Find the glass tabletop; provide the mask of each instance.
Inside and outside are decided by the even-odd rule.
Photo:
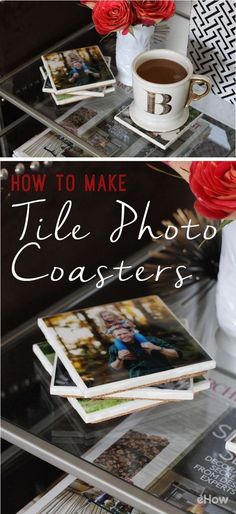
[[[0,83],[0,95],[48,128],[39,133],[19,147],[15,146],[13,150],[16,157],[88,157],[164,157],[225,157],[233,154],[235,147],[234,130],[230,127],[205,115],[195,124],[165,150],[163,150],[126,127],[115,120],[113,117],[132,102],[132,88],[125,87],[118,83],[114,92],[108,94],[103,97],[91,98],[72,105],[57,106],[49,94],[42,92],[43,80],[39,67],[43,64],[39,57],[2,79]],[[112,71],[116,76],[115,55],[115,35],[110,36],[101,40],[91,24],[66,41],[58,43],[57,49],[79,48],[84,45],[99,44],[104,56],[111,56],[111,65]],[[22,127],[16,126],[13,131],[21,132]]]
[[[201,392],[193,401],[178,402],[157,406],[128,416],[93,424],[85,424],[67,399],[49,395],[50,376],[32,352],[32,345],[43,341],[42,334],[36,324],[36,320],[32,320],[24,326],[18,328],[3,341],[2,364],[5,371],[4,375],[2,412],[4,419],[10,423],[12,432],[18,428],[23,429],[25,449],[29,445],[28,451],[34,452],[30,446],[30,436],[37,436],[34,443],[43,450],[49,442],[52,449],[53,463],[68,472],[66,461],[60,463],[60,450],[64,450],[68,464],[71,460],[76,458],[78,478],[85,462],[93,464],[91,479],[93,485],[100,470],[104,471],[107,484],[115,478],[115,484],[119,491],[118,497],[144,512],[174,513],[181,512],[198,512],[188,509],[197,505],[198,497],[203,494],[219,494],[217,486],[201,482],[201,474],[195,471],[198,461],[204,460],[206,445],[214,444],[211,437],[212,427],[218,427],[219,419],[226,424],[236,420],[236,410],[229,399],[235,386],[235,380],[213,371],[211,383],[223,382],[228,389],[228,395],[217,394],[214,390]],[[187,321],[191,332],[206,346],[210,344],[209,318],[215,327],[215,320],[210,309],[214,300],[214,291],[199,295],[195,285],[174,295],[162,288],[158,292],[181,319]],[[51,308],[51,312],[56,312],[102,304],[153,293],[149,285],[135,281],[121,282],[115,280],[107,283],[102,290],[90,287],[73,293]],[[221,514],[232,512],[236,513],[236,496],[230,490],[231,477],[226,472],[224,476],[228,482],[228,504],[218,510],[207,509],[199,512]],[[135,266],[141,263],[152,264],[155,260],[150,246],[131,258]],[[143,506],[139,495],[140,491],[148,493],[149,505]],[[225,452],[221,438],[216,452]],[[196,310],[203,321],[196,323]],[[193,468],[186,469],[186,461],[193,463]],[[19,356],[21,364],[19,370],[14,363],[19,362]],[[206,474],[210,473],[206,463]],[[230,462],[233,470],[234,463]]]

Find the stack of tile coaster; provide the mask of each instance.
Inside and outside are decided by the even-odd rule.
[[[206,371],[215,367],[215,363],[207,353],[176,318],[160,298],[153,294],[145,297],[63,313],[39,319],[38,324],[48,341],[33,346],[33,350],[51,377],[50,394],[67,398],[86,423],[95,423],[134,412],[161,405],[169,401],[193,400],[195,393],[208,388],[209,383],[205,376]]]
[[[111,61],[111,57],[104,57],[98,46],[91,46],[81,48],[63,51],[53,52],[42,56],[42,64],[40,70],[43,80],[43,92],[50,94],[57,105],[64,105],[73,103],[93,97],[104,97],[105,95],[114,91],[115,79],[110,69]]]

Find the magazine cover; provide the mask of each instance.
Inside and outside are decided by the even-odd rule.
[[[42,56],[42,60],[54,91],[60,93],[66,93],[69,91],[76,91],[90,89],[100,86],[113,84],[115,83],[115,79],[105,60],[99,47],[97,46],[91,46],[87,47],[51,53]]]
[[[176,379],[192,373],[201,373],[215,367],[215,363],[200,345],[185,329],[175,317],[160,298],[151,295],[146,297],[72,312],[59,314],[55,316],[38,320],[38,324],[48,341],[60,358],[70,375],[85,397],[91,397],[145,385],[155,384]]]
[[[136,485],[148,490],[168,504],[176,507],[182,512],[223,514],[236,512],[236,487],[235,476],[236,466],[235,457],[233,453],[225,449],[225,441],[234,430],[236,420],[235,395],[235,385],[234,380],[213,370],[210,374],[211,380],[211,390],[207,391],[196,397],[194,401],[181,404],[175,403],[154,409],[144,414],[140,413],[134,414],[128,418],[101,440],[89,451],[85,454],[85,458],[120,477],[126,480],[131,480]]]
[[[105,155],[109,156],[110,152],[118,154],[121,149],[125,149],[134,142],[137,138],[134,134],[128,135],[129,130],[122,129],[119,133],[113,126],[115,122],[113,112],[127,101],[127,96],[124,91],[119,91],[115,98],[109,94],[103,98],[94,98],[84,99],[74,106],[70,108],[62,115],[58,117],[56,121],[72,134],[76,136],[82,137],[85,141],[92,142],[97,149]],[[14,157],[35,157],[39,155],[43,158],[64,157],[72,158],[90,156],[82,148],[74,143],[67,137],[54,133],[51,129],[46,129],[17,148],[14,153]],[[102,121],[106,115],[110,117],[113,124],[109,129],[109,124],[104,124]],[[96,125],[99,128],[95,129]],[[108,127],[108,132],[105,131]]]
[[[32,503],[27,505],[16,514],[69,514],[69,512],[72,514],[104,514],[107,512],[119,514],[135,514],[135,509],[108,494],[101,491],[69,475],[68,475],[56,484],[53,484],[49,490],[47,491],[40,497],[35,498]]]
[[[58,117],[56,121],[68,131],[68,137],[58,135],[49,129],[43,131],[20,146],[16,148],[14,153],[16,157],[72,157],[90,157],[87,153],[74,143],[69,140],[69,132],[81,138],[86,142],[92,142],[94,149],[100,152],[104,157],[124,155],[126,157],[149,157],[153,158],[158,157],[166,158],[175,155],[179,157],[184,154],[189,155],[195,138],[199,141],[210,133],[209,122],[201,118],[186,132],[185,132],[165,151],[155,145],[115,120],[114,117],[120,110],[126,108],[130,101],[130,97],[125,90],[117,89],[115,95],[105,95],[105,98],[91,98],[82,100],[76,105],[68,110],[62,115]]]
[[[66,157],[71,158],[80,157],[84,157],[87,155],[85,151],[75,144],[72,143],[67,137],[57,134],[47,129],[39,135],[35,136],[25,143],[20,147],[15,150],[14,155],[15,158],[34,157],[40,154],[41,158],[60,158]]]
[[[174,467],[152,486],[151,491],[165,501],[172,505],[180,508],[186,512],[189,512],[200,505],[200,512],[207,513],[212,512],[211,497],[219,498],[214,507],[215,514],[232,513],[236,513],[236,501],[235,460],[232,453],[225,451],[225,437],[226,431],[232,430],[236,422],[236,409],[229,407],[223,415],[219,418],[205,435]]]

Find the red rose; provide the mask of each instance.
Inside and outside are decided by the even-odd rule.
[[[226,218],[231,214],[236,211],[236,162],[192,162],[190,169],[190,177],[189,179],[190,187],[197,199],[194,206],[197,211],[204,216],[214,219],[221,219]]]
[[[133,13],[129,2],[125,0],[116,1],[104,0],[99,0],[95,5],[93,9],[93,21],[95,25],[97,32],[101,34],[106,34],[114,31],[121,30],[123,34],[128,34],[129,28],[135,20],[134,13]]]
[[[174,15],[176,9],[175,2],[176,1],[170,0],[132,0],[131,4],[136,13],[138,23],[147,23],[160,21],[164,19],[167,19]]]

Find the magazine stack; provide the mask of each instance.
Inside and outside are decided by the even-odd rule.
[[[64,105],[77,102],[92,97],[103,97],[108,93],[114,91],[114,85],[116,81],[110,69],[111,57],[104,57],[98,46],[89,46],[87,47],[50,53],[42,56],[42,60],[43,66],[39,67],[44,82],[42,92],[50,94],[57,105]]]
[[[104,436],[83,455],[83,459],[94,464],[124,480],[131,482],[135,486],[140,487],[162,501],[167,513],[172,506],[182,512],[190,512],[196,514],[236,514],[235,479],[236,464],[234,455],[235,445],[235,428],[236,416],[234,380],[216,371],[211,371],[210,376],[211,388],[183,406],[182,401],[131,415]],[[87,484],[70,475],[67,475],[35,499],[17,514],[54,514],[82,513],[87,514],[104,514],[108,512],[115,514],[141,514],[143,513],[109,494]]]
[[[149,296],[57,314],[39,319],[38,323],[47,341],[33,345],[33,350],[46,370],[51,376],[50,394],[66,397],[86,423],[95,423],[121,416],[173,401],[192,401],[196,392],[209,388],[209,382],[206,377],[207,371],[215,367],[215,362],[192,336],[157,295]]]

